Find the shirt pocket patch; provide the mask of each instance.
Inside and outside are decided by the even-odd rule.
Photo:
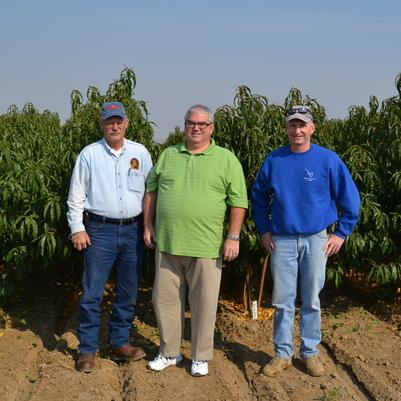
[[[145,187],[145,181],[143,173],[140,171],[130,169],[128,173],[128,189],[132,191],[137,192],[144,193]]]

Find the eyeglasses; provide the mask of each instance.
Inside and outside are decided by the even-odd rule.
[[[205,129],[209,126],[213,124],[212,122],[196,122],[189,120],[188,119],[185,123],[188,128],[195,128],[193,127],[198,126],[201,130]]]
[[[301,107],[297,108],[294,108],[287,111],[286,115],[287,117],[297,113],[304,114],[311,114],[311,111],[309,107]]]

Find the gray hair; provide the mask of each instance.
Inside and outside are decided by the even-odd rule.
[[[185,121],[187,121],[190,114],[194,113],[198,113],[207,114],[209,122],[213,123],[214,121],[214,115],[210,108],[209,108],[206,106],[201,104],[197,104],[189,108],[185,115]]]

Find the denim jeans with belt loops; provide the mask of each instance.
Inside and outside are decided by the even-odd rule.
[[[109,322],[109,340],[112,348],[117,348],[129,342],[129,337],[136,306],[139,276],[143,258],[143,223],[140,219],[134,223],[127,225],[112,224],[95,221],[91,221],[86,229],[92,243],[84,252],[83,292],[80,299],[80,306],[78,336],[80,341],[79,349],[81,354],[96,353],[98,346],[98,340],[100,324],[100,314],[104,288],[113,266],[115,266],[116,297]]]
[[[299,286],[302,304],[300,310],[300,335],[301,339],[300,352],[301,358],[306,358],[317,354],[317,346],[321,341],[321,315],[319,294],[324,285],[327,258],[322,248],[327,239],[327,230],[322,231],[312,235],[273,235],[274,249],[271,258],[271,268],[273,279],[273,291],[272,302],[275,309],[273,341],[276,355],[288,359],[292,358],[294,351],[293,341],[294,329],[295,303],[298,285]]]

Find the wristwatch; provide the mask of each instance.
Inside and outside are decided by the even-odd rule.
[[[238,241],[240,241],[240,236],[239,236],[235,234],[228,234],[227,237],[227,239]]]

